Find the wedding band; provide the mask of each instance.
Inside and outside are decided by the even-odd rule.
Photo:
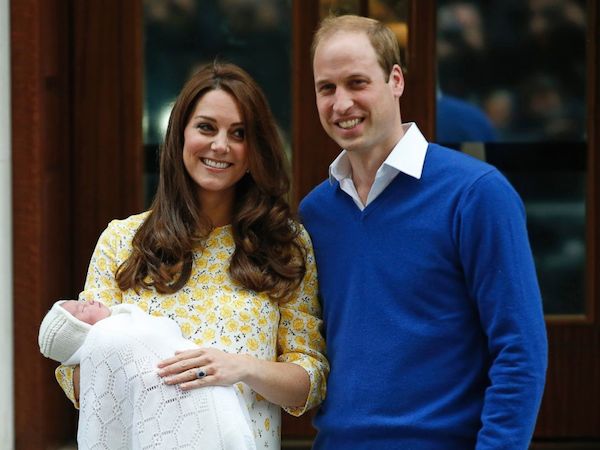
[[[206,372],[201,368],[196,371],[196,378],[199,379],[204,378],[206,376]]]

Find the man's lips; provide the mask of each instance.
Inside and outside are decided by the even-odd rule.
[[[341,128],[345,130],[351,129],[361,123],[364,119],[360,118],[352,118],[354,119],[341,120],[336,122],[336,125]]]

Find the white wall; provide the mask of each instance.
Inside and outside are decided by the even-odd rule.
[[[10,450],[14,448],[14,406],[13,383],[13,313],[12,309],[13,301],[12,252],[12,213],[11,190],[11,115],[10,92],[10,19],[9,0],[0,0],[0,362],[0,449]]]

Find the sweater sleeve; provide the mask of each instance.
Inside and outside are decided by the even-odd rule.
[[[478,434],[476,449],[524,449],[528,447],[534,428],[544,386],[547,361],[547,341],[540,293],[527,233],[524,207],[519,196],[499,172],[492,171],[480,178],[467,189],[459,205],[455,231],[468,289],[476,304],[484,333],[487,337],[490,360],[489,378],[490,384],[486,390],[481,418],[482,426]]]
[[[299,416],[321,403],[325,396],[326,388],[326,380],[329,370],[329,365],[325,355],[325,343],[321,333],[322,325],[320,304],[317,297],[317,276],[313,251],[308,233],[302,227],[301,240],[306,249],[306,273],[302,282],[290,301],[281,304],[280,309],[281,316],[278,332],[278,361],[298,364],[307,371],[310,379],[310,388],[306,403],[302,407],[290,408],[283,408],[289,413],[295,416]]]
[[[103,303],[110,307],[121,302],[122,296],[115,279],[115,274],[118,267],[117,262],[117,256],[119,236],[115,229],[113,221],[107,228],[100,237],[92,256],[88,271],[84,290],[79,295],[79,300],[95,300]],[[55,371],[56,379],[68,398],[72,401],[77,409],[79,405],[75,398],[73,384],[73,373],[75,366],[70,366],[60,365]]]

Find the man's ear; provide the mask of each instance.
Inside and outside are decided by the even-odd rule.
[[[396,63],[392,68],[389,78],[388,83],[391,87],[394,93],[398,98],[402,96],[404,88],[404,79],[401,67]]]

